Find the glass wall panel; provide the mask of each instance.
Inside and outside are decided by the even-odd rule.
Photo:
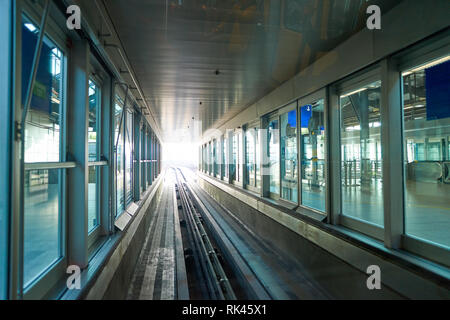
[[[88,139],[88,158],[89,162],[100,161],[99,153],[100,155],[100,140],[97,138],[101,136],[99,132],[99,120],[100,98],[100,91],[97,85],[91,80],[89,80],[89,116]],[[99,199],[99,170],[90,166],[89,171],[88,200],[88,232],[90,232],[99,225],[99,207],[96,200]]]
[[[377,81],[368,85],[363,86],[352,92],[341,96],[340,101],[341,127],[341,157],[342,163],[341,167],[342,187],[342,214],[381,226],[384,226],[382,173],[381,134],[380,100],[381,90],[381,81]]]
[[[281,188],[282,192],[281,197],[286,200],[293,202],[298,203],[298,162],[297,139],[297,110],[293,110],[280,116],[281,117]]]
[[[253,186],[251,187],[256,187],[256,165],[255,156],[256,158],[255,149],[256,138],[257,132],[257,128],[248,128],[245,133],[246,143],[246,150],[245,154],[246,160],[246,173],[245,171],[246,176],[245,181],[246,185]]]
[[[125,147],[125,172],[126,194],[126,205],[132,202],[133,198],[132,189],[132,174],[133,162],[132,164],[133,159],[132,155],[133,149],[133,113],[127,109],[126,118],[126,124],[125,128],[126,132]]]
[[[61,51],[45,36],[38,67],[30,108],[27,114],[25,126],[25,163],[42,162],[60,162],[61,129],[60,131],[62,99],[63,56]],[[22,27],[22,101],[25,103],[27,87],[34,57],[33,53],[37,42],[38,29],[24,17],[24,23]]]
[[[141,151],[140,156],[141,154],[141,180],[140,187],[141,193],[146,190],[147,184],[146,175],[146,171],[147,165],[145,161],[146,159],[146,132],[145,127],[146,126],[142,127],[140,135],[141,139],[140,143]]]
[[[38,277],[47,270],[62,257],[61,243],[62,233],[61,196],[61,178],[59,170],[25,171],[24,201],[24,287],[28,286]]]
[[[24,174],[24,255],[23,259],[24,285],[26,287],[42,274],[47,271],[61,258],[63,253],[62,246],[62,183],[60,170],[50,170],[30,171],[26,170]],[[25,163],[58,162],[62,160],[62,146],[63,94],[64,60],[63,54],[57,46],[45,36],[38,66],[35,85],[33,91],[30,108],[27,113],[25,127]],[[38,29],[27,18],[23,16],[22,33],[22,101],[25,102],[28,83],[33,61],[35,47],[37,43]]]
[[[302,205],[324,212],[325,212],[326,185],[325,168],[325,139],[324,116],[324,100],[322,99],[311,104],[300,107],[301,117],[301,126],[302,174],[301,186],[302,194]]]
[[[123,107],[123,103],[119,97],[116,97],[115,112],[115,135],[114,142],[116,145],[116,217],[120,215],[124,211],[125,207],[124,194],[124,143],[123,139],[124,135],[124,122]]]
[[[213,145],[212,143],[213,148],[212,152],[213,160],[214,170],[214,174],[216,177],[219,173],[218,167],[217,146],[217,140],[213,140]]]
[[[241,161],[240,156],[241,152],[240,151],[242,147],[241,142],[241,135],[239,132],[235,132],[233,136],[232,151],[233,160],[232,171],[232,180],[237,181],[235,182],[240,182],[241,177],[240,176],[240,169]]]
[[[148,172],[147,170],[148,178],[148,184],[149,186],[152,185],[152,180],[153,182],[152,175],[152,168],[153,164],[151,161],[153,158],[152,139],[152,133],[149,129],[147,139],[147,147],[148,151],[147,158],[149,160],[148,165]]]
[[[227,157],[227,153],[226,151],[228,144],[228,139],[224,137],[223,141],[222,150],[223,160],[224,174],[224,178],[228,178],[228,174],[229,168],[228,163],[229,165],[229,161]]]
[[[91,80],[89,80],[89,116],[88,139],[88,157],[90,162],[94,162],[99,160],[98,153],[99,155],[99,141],[97,138],[99,135],[99,121],[97,121],[99,109],[100,97],[100,91],[97,85]]]
[[[270,182],[270,193],[274,195],[279,195],[280,191],[280,168],[279,164],[280,158],[280,154],[279,150],[280,146],[279,137],[279,123],[278,119],[274,119],[270,121],[268,129],[269,152]]]
[[[99,186],[98,181],[99,169],[95,166],[89,166],[88,183],[88,231],[91,232],[95,227],[99,225],[99,214],[98,216],[99,208],[98,204],[99,196],[99,191],[98,193]]]
[[[450,164],[448,140],[450,135],[450,56],[443,58],[403,72],[403,112],[404,130],[403,134],[404,142],[403,152],[405,171],[404,191],[405,195],[405,230],[407,234],[416,237],[442,245],[450,248]]]
[[[261,184],[261,157],[260,143],[261,139],[261,130],[258,128],[256,128],[255,141],[255,164],[256,184],[256,188],[260,188]]]

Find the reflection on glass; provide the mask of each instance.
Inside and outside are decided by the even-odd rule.
[[[43,44],[30,106],[27,114],[25,126],[25,163],[44,162],[60,162],[60,129],[62,98],[62,60],[63,56],[61,51],[45,36]],[[24,17],[24,23],[22,27],[22,100],[25,104],[27,89],[33,61],[33,54],[37,39],[38,29]]]
[[[260,188],[261,182],[261,170],[260,172],[261,164],[261,158],[260,153],[261,155],[260,144],[260,140],[261,130],[257,128],[254,130],[256,131],[255,138],[255,164],[256,184],[256,188]]]
[[[255,158],[256,154],[255,153],[256,134],[257,128],[251,128],[246,131],[245,135],[246,139],[246,153],[245,151],[246,159],[246,185],[253,186],[251,187],[256,187],[256,163]]]
[[[241,166],[240,156],[241,142],[240,144],[241,138],[241,134],[236,132],[233,136],[233,143],[232,148],[233,154],[232,152],[233,157],[232,176],[232,180],[239,182],[241,177],[240,176],[240,164]]]
[[[227,143],[227,139],[225,138],[223,138],[222,143],[222,173],[224,178],[227,178],[228,176],[228,163],[226,153]]]
[[[124,143],[123,138],[124,128],[123,103],[119,97],[116,97],[115,112],[115,135],[114,142],[116,145],[116,217],[120,216],[123,212],[125,208],[124,197]]]
[[[60,248],[62,239],[61,196],[62,184],[59,170],[24,171],[24,248],[23,265],[24,287],[26,287],[38,277],[51,268],[54,263],[61,258],[62,252]],[[32,91],[32,97],[25,124],[25,163],[54,162],[61,162],[61,132],[63,89],[63,54],[55,44],[44,36],[41,55],[38,64],[35,84]],[[27,18],[23,16],[22,35],[22,102],[25,104],[28,84],[34,57],[33,53],[37,44],[38,28],[31,23]]]
[[[145,190],[146,190],[147,185],[146,176],[146,166],[147,166],[145,162],[146,158],[146,141],[145,136],[146,138],[146,132],[145,128],[142,128],[140,133],[141,139],[140,143],[141,149],[141,176],[141,184],[140,189],[141,193]]]
[[[325,167],[325,142],[324,119],[324,101],[323,99],[309,105],[301,106],[301,119],[302,167],[302,205],[324,212],[325,212],[325,194],[326,190]]]
[[[341,125],[341,155],[342,163],[341,167],[342,187],[342,214],[381,226],[384,226],[383,199],[382,175],[381,132],[380,102],[381,88],[381,81],[377,81],[340,97]]]
[[[450,60],[450,56],[414,68],[403,73],[403,97],[404,145],[403,150],[405,170],[405,228],[407,234],[448,247],[450,247],[450,119]]]
[[[125,169],[126,191],[126,205],[130,204],[133,198],[132,193],[132,155],[133,149],[132,151],[133,137],[132,135],[133,131],[133,114],[127,110],[126,116],[127,114],[126,120],[125,151]]]
[[[269,162],[270,172],[270,193],[277,195],[279,195],[280,180],[279,163],[279,124],[278,120],[272,120],[269,124],[268,132],[269,138],[268,137],[269,145],[269,158],[270,164]]]
[[[37,171],[25,171],[24,202],[24,287],[26,287],[34,280],[54,264],[61,256],[60,244],[62,225],[61,227],[60,202],[60,177],[59,170],[41,170]]]
[[[100,99],[99,89],[93,81],[89,79],[89,116],[88,139],[88,158],[91,163],[99,160],[99,142],[98,138],[99,134],[98,116]],[[88,192],[88,231],[91,232],[99,225],[99,212],[97,204],[98,193],[97,182],[98,177],[97,170],[93,167],[89,167],[89,174],[88,181],[89,179]]]
[[[148,184],[149,186],[152,185],[152,180],[153,182],[152,175],[152,168],[153,164],[151,161],[153,156],[152,143],[152,132],[150,131],[148,132],[147,143],[148,155],[147,155],[149,160],[148,167],[148,173],[147,171],[148,177]]]
[[[280,116],[281,117],[281,175],[282,179],[281,181],[282,193],[281,195],[283,199],[293,202],[298,202],[298,164],[297,155],[298,157],[297,148],[297,110],[293,110]]]
[[[88,143],[89,161],[94,162],[99,160],[97,154],[98,156],[99,144],[97,139],[98,133],[98,128],[97,117],[99,101],[100,97],[99,96],[99,89],[93,81],[89,80],[89,112]]]
[[[214,140],[213,143],[213,149],[212,153],[214,169],[214,175],[217,176],[219,174],[218,169],[217,149],[217,140]]]
[[[98,172],[97,167],[93,166],[89,166],[88,185],[88,231],[91,232],[95,227],[99,225],[98,212],[98,189],[97,180]]]

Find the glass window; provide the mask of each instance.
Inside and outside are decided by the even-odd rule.
[[[88,143],[89,161],[94,162],[99,160],[99,150],[100,146],[98,138],[99,134],[99,122],[97,122],[100,103],[100,91],[97,85],[91,80],[89,80],[89,122]]]
[[[246,177],[245,181],[248,186],[256,187],[256,175],[255,146],[257,130],[256,128],[250,128],[245,132],[246,142],[246,153],[245,151],[246,159]]]
[[[445,246],[450,248],[450,168],[448,142],[450,131],[450,56],[405,71],[402,75],[403,81],[403,95],[404,147],[403,152],[405,171],[404,191],[405,195],[405,230],[407,234]]]
[[[279,123],[278,119],[270,120],[268,131],[269,138],[268,136],[269,145],[268,146],[269,156],[270,178],[270,193],[274,195],[279,195],[280,181],[279,152],[280,145],[279,144]]]
[[[99,119],[100,101],[100,91],[97,85],[91,80],[89,80],[89,116],[88,139],[88,154],[89,162],[99,161],[100,159],[99,155],[100,145],[98,137],[100,137],[99,130],[99,122],[96,120]],[[100,184],[98,183],[100,178],[100,170],[93,166],[89,167],[88,184],[88,232],[93,231],[99,224],[99,207],[98,203],[99,195],[99,190]]]
[[[132,156],[133,150],[133,113],[127,109],[126,125],[125,127],[126,133],[125,138],[126,136],[125,143],[125,170],[126,192],[126,205],[132,202],[133,198],[132,189],[132,176],[133,160]]]
[[[100,184],[98,183],[99,179],[99,171],[97,166],[90,166],[88,176],[88,232],[93,231],[99,224],[99,194],[98,190]]]
[[[140,187],[141,193],[146,190],[147,185],[146,176],[146,167],[147,167],[145,162],[146,158],[146,131],[145,126],[143,126],[140,133],[141,139],[140,143],[141,151],[141,182]]]
[[[322,99],[311,104],[300,107],[301,117],[301,124],[302,176],[301,185],[302,195],[302,205],[324,212],[325,212],[326,185],[325,172],[325,146],[324,111],[324,100]]]
[[[116,211],[116,218],[125,210],[124,193],[124,143],[123,139],[124,135],[124,126],[123,105],[123,101],[118,97],[116,97],[115,112],[115,139],[114,139],[116,146]]]
[[[62,235],[63,231],[62,216],[62,192],[63,188],[60,169],[53,170],[26,170],[24,174],[24,247],[23,265],[24,287],[28,286],[63,256]],[[45,36],[38,67],[30,108],[27,114],[25,126],[25,163],[54,162],[60,162],[62,158],[61,146],[62,136],[61,128],[63,116],[63,54],[57,46]],[[32,66],[38,30],[25,16],[22,27],[22,101],[25,102],[27,87]]]
[[[255,128],[256,133],[255,136],[255,164],[256,184],[256,188],[260,188],[261,184],[261,170],[260,172],[261,164],[261,151],[260,149],[261,131],[259,128]]]
[[[227,138],[224,137],[223,142],[222,149],[223,147],[222,153],[223,151],[223,160],[224,174],[224,178],[228,178],[228,168],[229,170],[228,164],[227,153],[226,151],[228,142]]]
[[[381,226],[384,225],[382,176],[381,131],[380,103],[381,87],[381,81],[377,81],[351,92],[340,97],[341,133],[341,157],[342,163],[341,167],[342,187],[342,214]]]
[[[25,126],[25,163],[42,162],[60,162],[60,145],[61,137],[60,126],[61,122],[62,92],[62,70],[63,56],[61,51],[45,36],[38,67],[30,108],[28,111]],[[33,55],[37,41],[38,29],[30,22],[24,18],[24,23],[22,27],[22,101],[25,103],[27,88],[31,71],[34,55]]]
[[[219,173],[218,168],[217,149],[217,140],[213,140],[213,149],[212,153],[214,165],[214,174],[216,177]]]
[[[148,166],[148,184],[151,185],[152,185],[153,179],[153,161],[152,163],[153,157],[153,135],[151,131],[149,129],[148,136],[148,144],[147,142],[148,150],[148,157],[149,161]]]
[[[296,109],[281,115],[281,187],[282,193],[281,195],[283,199],[293,202],[298,203],[298,163],[297,140],[297,113]]]
[[[241,140],[241,135],[239,132],[235,132],[233,136],[232,155],[233,153],[232,179],[237,182],[240,182],[241,177],[240,176],[240,167],[241,163],[240,154],[240,148],[242,147],[240,142]]]

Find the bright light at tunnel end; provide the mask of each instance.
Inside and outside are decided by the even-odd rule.
[[[198,162],[198,144],[186,142],[175,143],[171,142],[172,143],[164,143],[162,149],[162,161],[164,167],[174,166],[181,167],[187,167],[192,168],[197,166]]]

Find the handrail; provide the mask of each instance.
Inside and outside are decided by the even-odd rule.
[[[94,162],[90,162],[89,161],[88,166],[91,167],[98,166],[96,167],[103,166],[108,166],[108,161],[92,161]]]
[[[61,169],[65,169],[76,168],[77,166],[78,165],[74,162],[42,162],[38,163],[25,163],[24,165],[24,169],[25,171],[38,170],[46,170]]]

